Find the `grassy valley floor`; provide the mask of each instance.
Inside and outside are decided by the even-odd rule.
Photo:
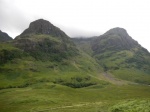
[[[140,112],[149,112],[150,110],[149,108],[150,104],[150,86],[140,85],[124,85],[120,86],[114,85],[106,85],[104,86],[98,85],[82,88],[72,88],[49,82],[44,82],[42,83],[34,84],[29,87],[22,88],[18,88],[4,89],[0,90],[0,111],[3,112],[57,112]]]

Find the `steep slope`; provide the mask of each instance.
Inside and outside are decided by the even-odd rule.
[[[13,40],[7,33],[3,32],[0,30],[0,42],[4,42]]]
[[[76,44],[80,48],[84,50],[88,46],[90,50],[91,56],[96,59],[100,66],[102,66],[104,70],[104,72],[108,72],[114,75],[119,78],[126,80],[128,80],[140,83],[144,83],[149,84],[150,80],[150,53],[144,48],[140,45],[139,45],[137,41],[133,40],[128,34],[126,30],[122,28],[115,28],[111,29],[104,34],[98,37],[92,39],[77,39],[73,39]],[[88,52],[87,52],[88,54],[90,53]]]

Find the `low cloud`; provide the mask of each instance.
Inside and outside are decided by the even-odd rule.
[[[103,34],[103,33],[92,31],[90,31],[78,28],[69,27],[58,25],[59,28],[65,32],[68,36],[73,37],[87,37],[98,36],[102,34]]]

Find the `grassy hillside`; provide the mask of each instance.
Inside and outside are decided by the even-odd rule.
[[[95,76],[101,68],[98,65],[95,60],[86,54],[80,51],[78,51],[72,43],[66,43],[66,44],[62,42],[58,39],[57,38],[46,35],[31,35],[32,37],[33,38],[19,39],[16,40],[11,43],[5,43],[1,44],[0,51],[1,62],[0,71],[1,71],[0,76],[1,81],[0,83],[0,87],[1,89],[10,88],[22,88],[41,82],[50,82],[75,88],[80,88],[98,84],[102,83],[102,84],[107,82],[103,81],[98,80],[100,79],[95,78]]]
[[[115,52],[106,52],[100,55],[95,55],[95,57],[100,65],[103,67],[105,72],[109,72],[111,73],[117,77],[123,79],[123,80],[127,80],[139,83],[148,84],[150,84],[150,68],[149,70],[150,62],[150,58],[146,55],[143,52],[141,60],[140,60],[137,52],[129,51],[123,50],[125,51]]]

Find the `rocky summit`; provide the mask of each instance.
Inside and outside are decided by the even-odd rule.
[[[111,29],[102,35],[95,39],[95,41],[93,41],[92,48],[95,53],[101,53],[106,51],[107,50],[113,50],[117,51],[124,50],[129,50],[135,47],[140,46],[137,41],[136,41],[130,37],[126,30],[122,28],[116,27],[118,28],[115,28]]]
[[[3,32],[0,30],[0,42],[4,42],[12,40],[12,39],[7,33]]]
[[[129,37],[129,35],[125,29],[123,28],[115,27],[117,28],[113,28],[109,30],[104,34],[107,35],[112,35],[110,34],[120,35],[120,36],[125,38]]]
[[[29,34],[45,34],[57,37],[68,37],[66,34],[57,27],[52,24],[48,21],[43,19],[39,19],[30,23],[29,28],[28,28],[18,37],[22,37]]]

